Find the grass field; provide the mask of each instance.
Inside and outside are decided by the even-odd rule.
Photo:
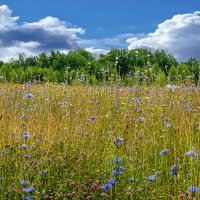
[[[2,84],[0,88],[0,199],[6,199],[10,200],[19,199],[50,199],[67,199],[110,199],[114,200],[129,199],[200,199],[199,187],[200,183],[200,162],[198,157],[200,152],[200,88],[192,86],[180,86],[173,88],[151,86],[147,87],[139,86],[122,88],[117,86],[109,87],[70,86],[54,84],[38,85],[22,85]]]

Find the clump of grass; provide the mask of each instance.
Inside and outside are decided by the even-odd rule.
[[[44,85],[10,85],[1,85],[0,100],[0,199],[107,199],[170,199],[199,197],[199,155],[200,111],[199,88],[182,86],[170,88],[166,87],[149,86],[121,87],[116,86],[108,87],[72,86],[52,84]]]

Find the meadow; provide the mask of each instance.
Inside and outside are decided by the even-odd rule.
[[[65,84],[8,84],[0,84],[0,199],[17,200],[21,199],[32,200],[44,199],[48,200],[89,199],[97,200],[102,199],[122,200],[127,199],[135,200],[156,199],[200,199],[199,187],[200,165],[199,161],[200,127],[200,88],[193,85],[189,86],[182,85],[176,86],[171,85],[165,86],[145,86],[139,85],[131,87],[109,86],[69,86]]]

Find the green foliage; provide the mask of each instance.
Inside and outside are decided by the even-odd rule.
[[[168,54],[162,50],[158,50],[154,51],[146,49],[134,49],[130,50],[124,49],[119,49],[113,48],[106,55],[101,55],[98,59],[92,56],[92,54],[82,49],[71,51],[67,54],[52,50],[49,54],[45,53],[41,53],[37,56],[26,57],[23,53],[19,54],[19,58],[15,60],[13,59],[6,63],[0,61],[0,68],[1,82],[6,82],[22,83],[30,81],[35,82],[57,82],[61,83],[64,82],[68,84],[81,83],[94,85],[113,84],[123,84],[127,85],[140,84],[157,84],[164,85],[170,82],[175,83],[194,83],[198,84],[199,78],[199,71],[200,61],[192,57],[189,58],[187,62],[177,62],[172,54]]]

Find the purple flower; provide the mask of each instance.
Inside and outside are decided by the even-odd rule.
[[[47,170],[42,170],[39,172],[41,175],[46,174]]]
[[[133,178],[129,178],[130,182],[135,182],[136,180],[136,182],[138,181]]]
[[[27,185],[28,183],[28,181],[26,180],[22,180],[20,184],[23,185]]]
[[[5,179],[2,177],[0,177],[0,181],[3,181]]]
[[[161,151],[160,154],[162,156],[166,155],[168,152],[168,151],[169,150],[165,149]]]
[[[96,118],[95,116],[91,116],[90,118],[93,122]]]
[[[34,189],[34,187],[32,185],[31,187],[24,189],[23,188],[23,192],[27,193],[31,193]]]
[[[112,176],[115,176],[123,173],[121,172],[123,171],[114,170],[112,174],[114,175]]]
[[[122,162],[123,160],[120,158],[114,158],[112,162],[114,163],[118,162]]]
[[[156,181],[156,175],[152,175],[148,177],[148,180],[151,181]]]
[[[171,170],[172,171],[178,171],[179,170],[179,166],[176,166],[176,165],[172,167]]]
[[[32,198],[30,197],[25,197],[25,200],[32,200]]]
[[[176,88],[177,86],[169,84],[167,86],[168,89],[172,90]]]
[[[23,138],[26,139],[30,138],[30,136],[28,132],[24,132],[23,134]]]
[[[29,159],[31,158],[31,156],[27,154],[26,155],[25,153],[24,158]]]
[[[171,171],[170,174],[170,176],[174,176],[177,175],[177,171]]]
[[[123,138],[119,137],[113,140],[115,141],[113,141],[118,147],[122,141],[123,143]]]
[[[166,126],[167,128],[171,128],[173,126],[171,124],[167,124]]]
[[[198,192],[199,188],[200,187],[195,186],[192,186],[188,187],[188,190],[191,192]]]
[[[187,152],[186,155],[189,156],[193,156],[194,154],[194,150],[191,150]]]
[[[27,149],[28,147],[29,146],[23,145],[22,144],[21,149]]]
[[[105,190],[107,190],[112,188],[112,184],[109,183],[103,186],[101,187]]]
[[[146,119],[140,116],[138,119],[140,122],[146,122]]]
[[[108,180],[109,185],[110,184],[114,184],[116,181],[116,179],[114,178],[112,178]]]
[[[125,170],[124,169],[124,167],[120,166],[116,166],[116,170],[121,171]]]
[[[30,93],[28,93],[24,95],[24,98],[27,99],[32,99],[33,97],[34,96]]]

